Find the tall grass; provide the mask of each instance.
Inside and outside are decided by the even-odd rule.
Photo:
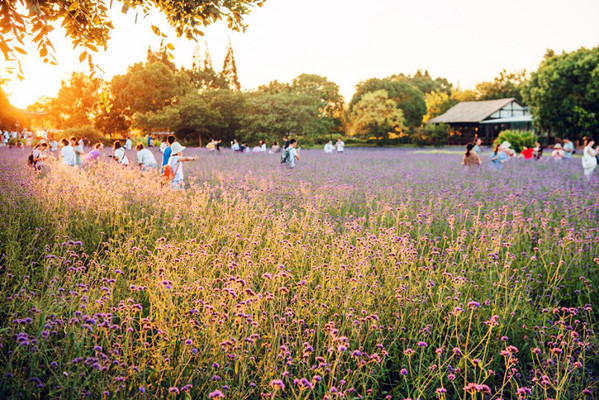
[[[41,176],[27,171],[23,154],[0,149],[0,276],[0,398],[89,398],[388,399],[573,399],[597,396],[596,306],[599,252],[599,180],[585,184],[578,162],[566,163],[510,161],[503,170],[463,171],[456,155],[420,154],[405,150],[353,151],[341,156],[306,150],[296,170],[280,169],[275,156],[199,153],[200,161],[185,166],[191,188],[176,192],[161,186],[158,177],[104,162],[78,171],[52,162]]]

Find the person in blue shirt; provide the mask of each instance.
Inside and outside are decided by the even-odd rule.
[[[502,146],[498,143],[495,148],[494,152],[491,158],[492,166],[498,169],[502,168],[504,162],[507,161],[508,157]]]
[[[571,158],[574,152],[574,147],[572,142],[568,139],[564,139],[563,142],[564,159],[566,159],[566,160]]]
[[[175,138],[172,134],[167,137],[167,146],[164,151],[162,160],[161,171],[161,173],[164,167],[164,166],[168,164],[172,149],[171,148],[172,144],[175,142]]]

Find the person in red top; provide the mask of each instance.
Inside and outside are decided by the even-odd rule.
[[[533,148],[529,148],[525,146],[524,147],[521,153],[524,158],[527,159],[532,159],[534,156],[534,150]]]

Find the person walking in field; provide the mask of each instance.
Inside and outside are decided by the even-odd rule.
[[[297,140],[293,138],[289,140],[289,145],[283,154],[281,160],[281,164],[282,164],[290,168],[295,168],[295,161],[300,159],[299,153],[299,149],[297,149]]]
[[[137,161],[138,165],[142,171],[152,170],[157,168],[157,163],[155,158],[152,152],[148,149],[144,148],[143,144],[139,143],[136,147],[137,155]]]
[[[471,143],[468,143],[466,147],[466,151],[463,158],[462,165],[466,167],[481,166],[482,162],[480,158],[473,150],[475,146]]]
[[[62,163],[69,166],[75,166],[76,159],[76,155],[75,152],[72,147],[69,140],[65,138],[64,137],[61,141],[63,147],[62,147],[61,151]]]
[[[173,176],[171,187],[174,189],[184,189],[184,178],[183,167],[182,163],[186,162],[195,161],[199,158],[197,156],[193,157],[184,157],[182,154],[186,147],[183,146],[177,142],[176,142],[171,145],[171,155],[169,161],[169,165],[172,170]]]
[[[597,156],[599,152],[598,150],[594,148],[595,142],[592,138],[588,138],[585,143],[585,146],[583,150],[582,163],[584,174],[587,180],[590,181],[593,172],[597,166]]]
[[[113,158],[120,164],[124,166],[128,166],[129,165],[129,161],[124,148],[123,148],[121,144],[118,140],[114,142],[113,149]]]

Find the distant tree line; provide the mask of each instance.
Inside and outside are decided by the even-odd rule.
[[[340,136],[352,137],[355,141],[385,143],[445,144],[449,133],[446,126],[426,127],[422,124],[462,101],[487,100],[512,97],[531,107],[537,129],[576,139],[598,132],[599,90],[599,48],[557,55],[549,51],[537,71],[532,73],[503,71],[491,81],[479,83],[473,91],[456,88],[445,78],[434,78],[426,71],[419,70],[413,75],[398,74],[383,78],[372,78],[359,83],[350,101],[346,104],[337,84],[320,75],[302,74],[288,83],[273,81],[252,91],[241,91],[232,47],[229,44],[222,71],[215,72],[207,46],[203,54],[195,52],[191,69],[177,68],[170,60],[168,49],[164,47],[156,51],[148,50],[147,61],[130,66],[125,74],[116,76],[108,83],[84,73],[74,73],[68,81],[64,81],[56,97],[42,99],[30,108],[49,112],[45,123],[53,128],[62,129],[85,126],[106,134],[125,135],[135,129],[141,132],[172,131],[189,143],[204,143],[213,137],[227,141],[237,138],[253,143],[261,139],[271,142],[291,133],[306,143],[322,143]]]

